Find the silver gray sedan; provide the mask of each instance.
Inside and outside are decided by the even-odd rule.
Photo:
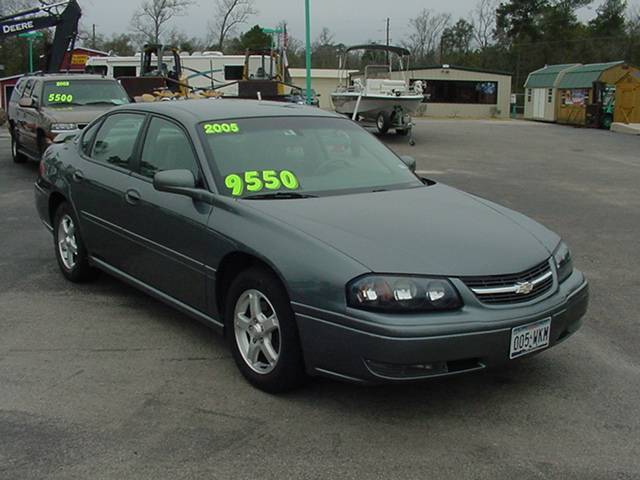
[[[405,382],[476,371],[527,357],[559,344],[578,330],[588,305],[588,286],[584,275],[573,266],[570,250],[559,236],[527,217],[486,200],[416,175],[414,160],[397,156],[376,138],[348,119],[314,108],[289,104],[232,100],[206,100],[127,105],[112,110],[85,128],[82,134],[47,149],[35,188],[38,213],[53,235],[54,252],[63,275],[71,281],[87,281],[98,268],[142,290],[225,334],[240,371],[254,386],[274,393],[297,387],[310,374],[360,383]]]

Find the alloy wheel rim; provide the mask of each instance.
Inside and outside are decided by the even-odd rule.
[[[78,251],[77,240],[75,232],[75,225],[72,218],[66,213],[61,219],[58,225],[58,233],[57,237],[58,241],[58,247],[61,259],[63,264],[67,270],[72,270],[75,266],[77,262]]]
[[[377,119],[377,125],[378,129],[382,130],[384,126],[384,118],[381,116],[383,115],[379,115]]]
[[[280,354],[281,341],[278,317],[273,306],[267,297],[258,290],[251,289],[242,293],[237,300],[234,311],[234,329],[236,344],[245,363],[255,372],[259,374],[268,374],[276,367]]]

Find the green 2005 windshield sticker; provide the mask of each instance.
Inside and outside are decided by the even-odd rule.
[[[231,192],[232,196],[241,196],[245,190],[252,193],[259,192],[265,189],[270,190],[279,190],[283,188],[291,190],[295,190],[299,188],[300,184],[295,174],[288,170],[283,170],[279,172],[272,170],[264,170],[262,171],[247,171],[242,174],[231,174],[225,177],[225,185]]]
[[[73,100],[73,96],[72,94],[60,93],[50,93],[47,99],[49,103],[71,103]]]
[[[210,123],[204,124],[204,130],[206,134],[218,134],[239,133],[240,131],[239,127],[237,123],[233,122],[234,123]]]
[[[70,86],[70,82],[68,81],[57,81],[56,84],[57,87],[66,87]]]

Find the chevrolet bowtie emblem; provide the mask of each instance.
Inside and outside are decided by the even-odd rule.
[[[533,283],[529,282],[521,282],[523,283],[518,283],[516,286],[516,292],[514,293],[519,294],[526,295],[532,292],[534,288],[534,287]]]

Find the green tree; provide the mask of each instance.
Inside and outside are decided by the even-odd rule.
[[[460,19],[453,26],[444,28],[441,39],[441,46],[442,62],[459,63],[465,56],[471,52],[474,32],[474,27],[471,23],[464,19]]]
[[[499,5],[496,11],[496,34],[502,41],[515,42],[535,41],[541,39],[541,34],[538,21],[542,13],[549,5],[549,0],[511,0]]]
[[[603,4],[598,8],[596,17],[589,22],[589,27],[595,37],[618,37],[626,35],[625,29],[626,25],[625,13],[627,9],[627,4],[626,0],[605,0]]]
[[[241,35],[237,40],[235,47],[236,53],[244,53],[247,49],[252,50],[256,50],[269,49],[271,46],[271,36],[263,32],[261,26],[256,25],[249,30]]]

